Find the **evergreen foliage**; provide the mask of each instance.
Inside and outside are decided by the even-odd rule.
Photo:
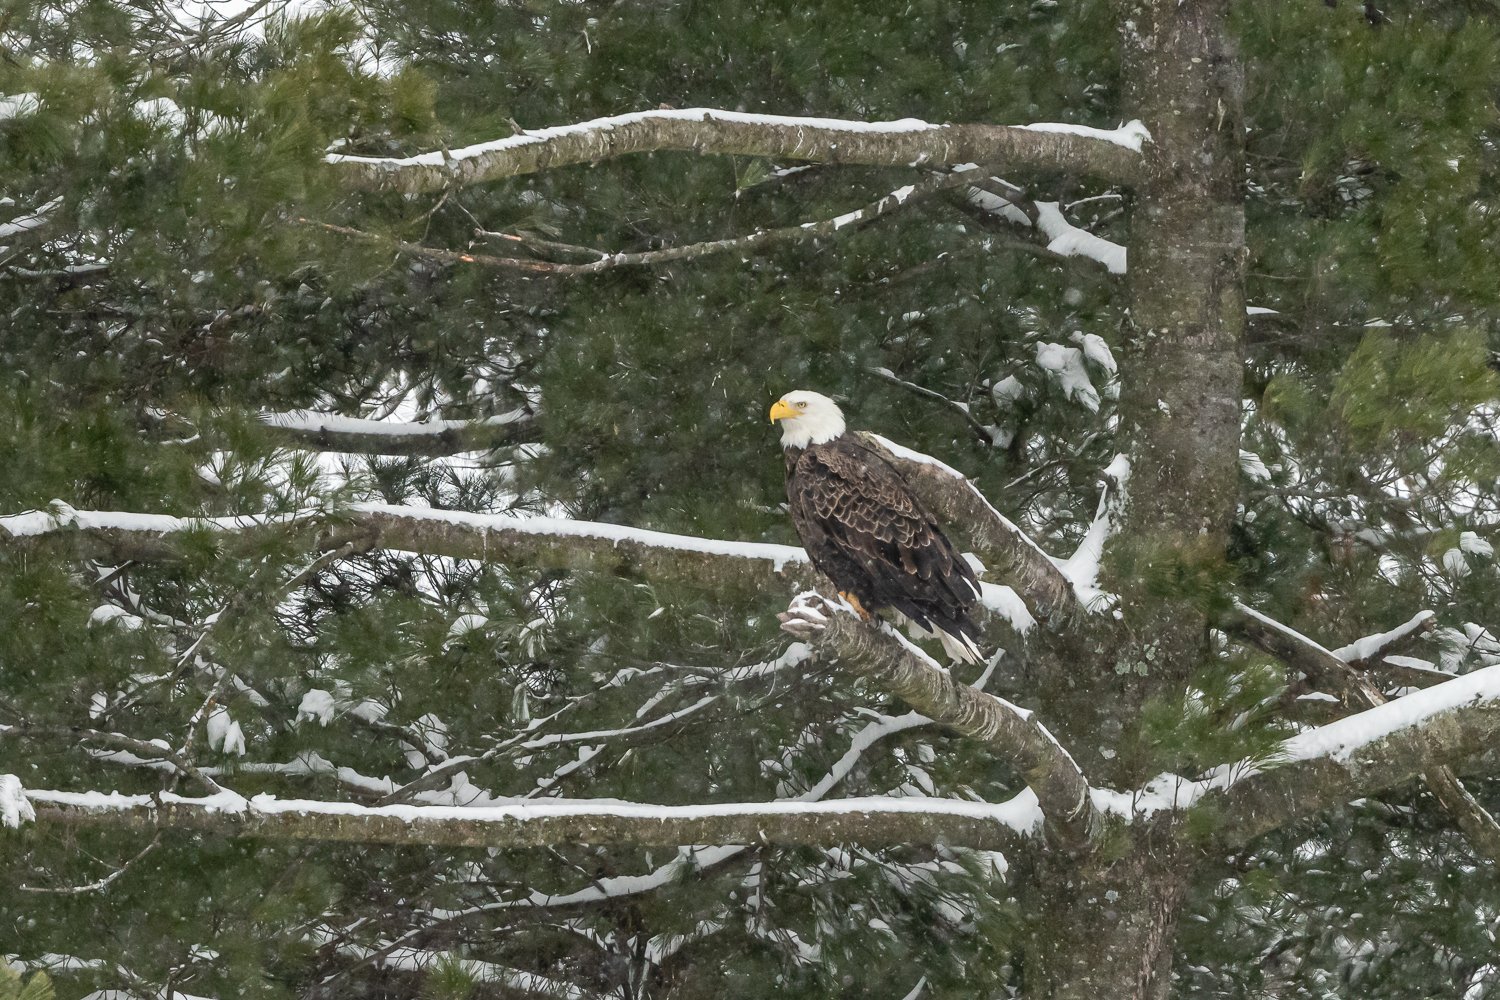
[[[0,9],[0,180],[0,225],[45,210],[43,224],[0,240],[0,514],[62,507],[210,517],[324,512],[325,521],[235,546],[207,530],[189,535],[175,560],[77,560],[0,546],[0,727],[0,769],[37,788],[203,792],[140,748],[75,744],[79,727],[197,746],[197,764],[239,793],[370,802],[465,754],[423,801],[462,805],[532,795],[692,804],[797,797],[838,773],[837,795],[933,795],[1004,802],[1022,782],[957,736],[931,725],[892,729],[844,775],[840,761],[908,708],[824,664],[801,670],[775,620],[789,596],[362,548],[319,567],[308,543],[354,501],[577,518],[717,538],[793,543],[766,406],[783,390],[812,387],[844,399],[852,422],[952,464],[1051,553],[1071,552],[1091,525],[1118,433],[1127,286],[1091,261],[1042,253],[1030,234],[941,195],[840,238],[572,278],[535,277],[398,251],[397,244],[510,256],[490,231],[619,253],[650,250],[832,218],[910,182],[912,171],[672,154],[631,157],[421,195],[352,190],[323,162],[326,151],[400,156],[666,104],[796,115],[1115,127],[1128,103],[1113,3],[788,2],[609,4],[376,0],[294,15],[271,7],[224,31],[172,20],[173,5],[41,0]],[[1454,672],[1500,662],[1495,635],[1497,329],[1495,93],[1500,92],[1500,25],[1477,4],[1412,3],[1376,30],[1349,10],[1305,1],[1235,5],[1234,34],[1247,66],[1249,282],[1250,320],[1240,501],[1232,550],[1163,554],[1122,543],[1109,568],[1214,614],[1240,595],[1308,634],[1350,642],[1436,606],[1441,626],[1410,651]],[[208,834],[0,828],[0,954],[33,971],[25,984],[0,961],[0,1000],[118,989],[211,996],[904,996],[1005,996],[1025,985],[1026,914],[1000,856],[952,847],[447,849],[256,841]],[[1493,879],[1427,793],[1407,789],[1268,835],[1237,857],[1211,858],[1187,894],[1174,972],[1180,996],[1397,997],[1493,992]],[[1266,761],[1309,703],[1286,668],[1219,642],[1188,688],[1152,702],[1117,749],[1142,768],[1187,774],[1229,758]],[[262,415],[308,409],[357,417],[461,420],[535,411],[524,443],[445,457],[343,454],[291,446]],[[1127,241],[1129,196],[1094,180],[1016,177],[1098,237]],[[523,905],[636,879],[650,890]],[[1078,666],[1148,674],[1146,661]],[[218,720],[193,715],[217,687]],[[1494,808],[1493,779],[1469,783]],[[675,711],[682,719],[618,736]]]

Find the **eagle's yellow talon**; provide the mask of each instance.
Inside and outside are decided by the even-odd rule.
[[[867,621],[871,620],[873,616],[862,604],[856,596],[852,593],[843,591],[839,591],[839,596],[847,602],[861,619]]]

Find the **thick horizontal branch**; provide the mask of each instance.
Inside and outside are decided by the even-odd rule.
[[[1500,667],[1488,667],[1295,736],[1284,743],[1283,763],[1260,770],[1246,766],[1246,774],[1218,793],[1216,836],[1227,844],[1238,844],[1334,806],[1396,787],[1438,769],[1445,770],[1492,750],[1500,733]]]
[[[147,830],[167,829],[208,831],[226,836],[441,847],[528,848],[564,843],[666,847],[694,844],[762,844],[782,846],[829,846],[855,842],[870,846],[931,843],[998,851],[1013,847],[1027,836],[1027,809],[948,799],[906,798],[867,798],[812,802],[787,801],[674,807],[631,803],[544,800],[478,808],[404,805],[374,806],[259,796],[248,800],[232,793],[200,798],[26,790],[37,823]]]
[[[1358,672],[1341,657],[1293,629],[1237,602],[1221,622],[1226,628],[1306,674],[1313,683],[1332,687],[1350,707],[1371,710],[1409,702],[1407,697],[1391,703],[1369,677]],[[1421,769],[1424,782],[1475,847],[1500,864],[1500,823],[1473,797],[1450,767],[1438,761]],[[1369,656],[1413,634],[1418,628],[1426,628],[1431,615],[1424,612],[1399,628],[1346,648],[1351,654],[1368,651]],[[1443,683],[1427,690],[1434,691],[1448,686]]]
[[[337,548],[354,535],[368,538],[374,547],[479,561],[632,575],[718,586],[763,586],[770,580],[806,586],[816,579],[803,549],[794,546],[728,541],[567,519],[525,518],[365,502],[334,512],[311,511],[282,517],[192,518],[124,512],[79,511],[56,503],[51,510],[0,517],[0,552],[61,547],[79,558],[120,560],[163,561],[181,558],[194,536],[213,538],[224,550],[252,552],[270,535],[306,531],[316,547]]]
[[[744,155],[828,163],[943,168],[969,163],[991,163],[1002,169],[1021,168],[1097,176],[1121,183],[1134,181],[1140,170],[1139,150],[1146,131],[1137,122],[1113,131],[1063,125],[1006,126],[986,125],[937,125],[910,119],[892,122],[871,122],[764,115],[709,109],[684,109],[640,112],[532,131],[483,144],[401,158],[330,154],[326,159],[351,187],[392,189],[407,193],[440,190],[497,180],[572,164],[593,163],[624,154],[668,151]]]
[[[1088,781],[1074,760],[1030,711],[959,682],[916,647],[883,624],[861,622],[850,607],[810,592],[798,596],[782,617],[783,629],[835,656],[839,670],[868,678],[931,720],[981,742],[1016,769],[1035,794],[1044,817],[1049,841],[1067,850],[1082,851],[1091,843],[1095,818]]]
[[[1061,623],[1080,608],[1071,584],[1054,562],[1020,529],[998,512],[963,474],[934,459],[867,432],[862,436],[886,456],[916,493],[939,518],[966,537],[979,559],[985,564],[988,578],[1010,585],[1030,607],[1037,621]]]
[[[433,457],[512,446],[536,440],[537,429],[535,413],[523,408],[491,417],[468,420],[439,420],[403,423],[347,417],[304,410],[261,414],[260,419],[281,442],[293,447],[350,453]]]

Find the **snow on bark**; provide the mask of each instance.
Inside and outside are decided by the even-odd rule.
[[[6,239],[41,228],[47,223],[49,215],[62,204],[62,198],[58,197],[49,201],[29,215],[21,216],[4,223],[0,223],[0,239]]]
[[[446,419],[406,422],[350,417],[305,410],[260,413],[259,419],[290,444],[351,453],[440,456],[520,444],[534,439],[535,414],[528,408],[517,408],[501,414],[473,419]]]
[[[1127,247],[1091,233],[1068,222],[1058,202],[1026,201],[1027,211],[1006,197],[975,186],[968,193],[969,202],[976,207],[1016,225],[1032,228],[1048,241],[1046,245],[1049,251],[1064,257],[1081,257],[1103,265],[1112,274],[1121,275],[1127,272]],[[996,178],[1007,190],[1010,185]]]
[[[1117,180],[1131,180],[1139,169],[1141,136],[1130,127],[1111,131],[1075,126],[1042,124],[1024,127],[934,124],[915,119],[881,122],[769,115],[701,108],[643,111],[535,130],[471,146],[401,157],[365,157],[332,152],[326,158],[355,187],[390,187],[413,193],[488,181],[570,164],[593,162],[623,154],[671,150],[757,156],[818,162],[937,168],[969,163],[1001,163],[1021,167],[1094,174]]]
[[[23,823],[35,821],[35,814],[18,777],[12,774],[0,774],[0,826],[16,829]]]
[[[940,843],[986,850],[1007,849],[1036,831],[1038,812],[1025,797],[996,805],[959,799],[880,797],[670,806],[614,801],[531,799],[475,807],[426,805],[367,806],[353,803],[277,798],[266,794],[247,799],[230,791],[196,798],[167,793],[153,795],[21,789],[12,775],[14,785],[6,800],[15,812],[14,826],[34,816],[40,821],[146,829],[165,827],[206,830],[232,836],[438,846],[507,848],[547,846],[562,842],[668,847],[690,844],[826,845],[854,841],[876,846],[915,843]]]

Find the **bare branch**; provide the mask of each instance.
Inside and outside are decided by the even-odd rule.
[[[1345,660],[1293,629],[1237,602],[1222,622],[1225,627],[1306,674],[1312,683],[1332,686],[1350,707],[1373,709],[1389,704],[1388,700],[1369,678],[1353,669]],[[1451,768],[1436,763],[1422,770],[1424,781],[1442,806],[1450,813],[1473,845],[1494,861],[1500,862],[1500,825],[1463,785]],[[1374,637],[1375,645],[1394,635],[1393,642],[1406,637],[1427,622],[1430,613],[1425,612],[1416,616],[1400,629]]]
[[[192,761],[158,743],[141,740],[116,733],[78,726],[42,725],[24,722],[0,727],[0,736],[59,737],[130,752],[144,759],[164,762],[182,775],[196,782],[210,794],[218,794],[226,792],[214,779],[194,765]]]
[[[975,168],[958,168],[954,171],[935,174],[914,184],[901,187],[859,209],[833,218],[769,230],[760,230],[745,236],[697,243],[643,252],[611,253],[575,248],[571,250],[595,253],[598,259],[583,263],[565,263],[436,249],[401,241],[391,241],[403,252],[453,263],[465,263],[542,275],[561,276],[582,276],[624,267],[649,266],[699,259],[720,253],[749,251],[773,244],[794,244],[851,233],[879,218],[940,191],[968,183],[964,176]],[[320,229],[369,240],[384,241],[386,237],[356,229],[314,222]]]
[[[248,800],[229,793],[199,799],[169,794],[128,796],[27,789],[24,793],[40,823],[145,830],[170,829],[207,831],[227,836],[442,847],[525,848],[565,843],[673,847],[685,844],[764,844],[784,846],[827,846],[853,842],[876,846],[935,843],[986,850],[1005,850],[1029,836],[1025,809],[948,799],[866,798],[811,802],[788,801],[681,806],[571,800],[540,800],[478,808],[403,805],[366,807],[344,803],[257,797]]]
[[[834,602],[815,593],[801,594],[781,617],[784,629],[836,655],[839,670],[869,678],[934,721],[981,742],[1014,767],[1033,789],[1045,818],[1045,829],[1051,842],[1069,851],[1082,851],[1090,845],[1096,820],[1087,780],[1074,760],[1030,711],[959,682],[918,649],[886,626],[862,623],[848,605]]]
[[[972,414],[968,405],[948,398],[940,393],[917,384],[900,378],[888,368],[880,367],[872,367],[865,369],[872,374],[915,395],[932,400],[959,414],[972,430],[979,441],[988,446],[993,446],[995,441],[990,429],[978,421]]]
[[[141,851],[126,861],[111,873],[91,883],[58,887],[32,886],[21,884],[16,887],[22,892],[47,895],[83,895],[103,891],[120,878],[135,864],[152,852],[160,843],[160,830]]]
[[[386,188],[412,193],[487,182],[572,164],[593,163],[624,154],[673,150],[845,164],[945,168],[967,163],[991,163],[1011,168],[1087,174],[1127,184],[1138,176],[1144,129],[1137,122],[1113,131],[1064,126],[936,125],[909,119],[884,123],[762,115],[701,108],[640,112],[523,133],[483,144],[401,158],[330,154],[326,159],[351,187]]]

